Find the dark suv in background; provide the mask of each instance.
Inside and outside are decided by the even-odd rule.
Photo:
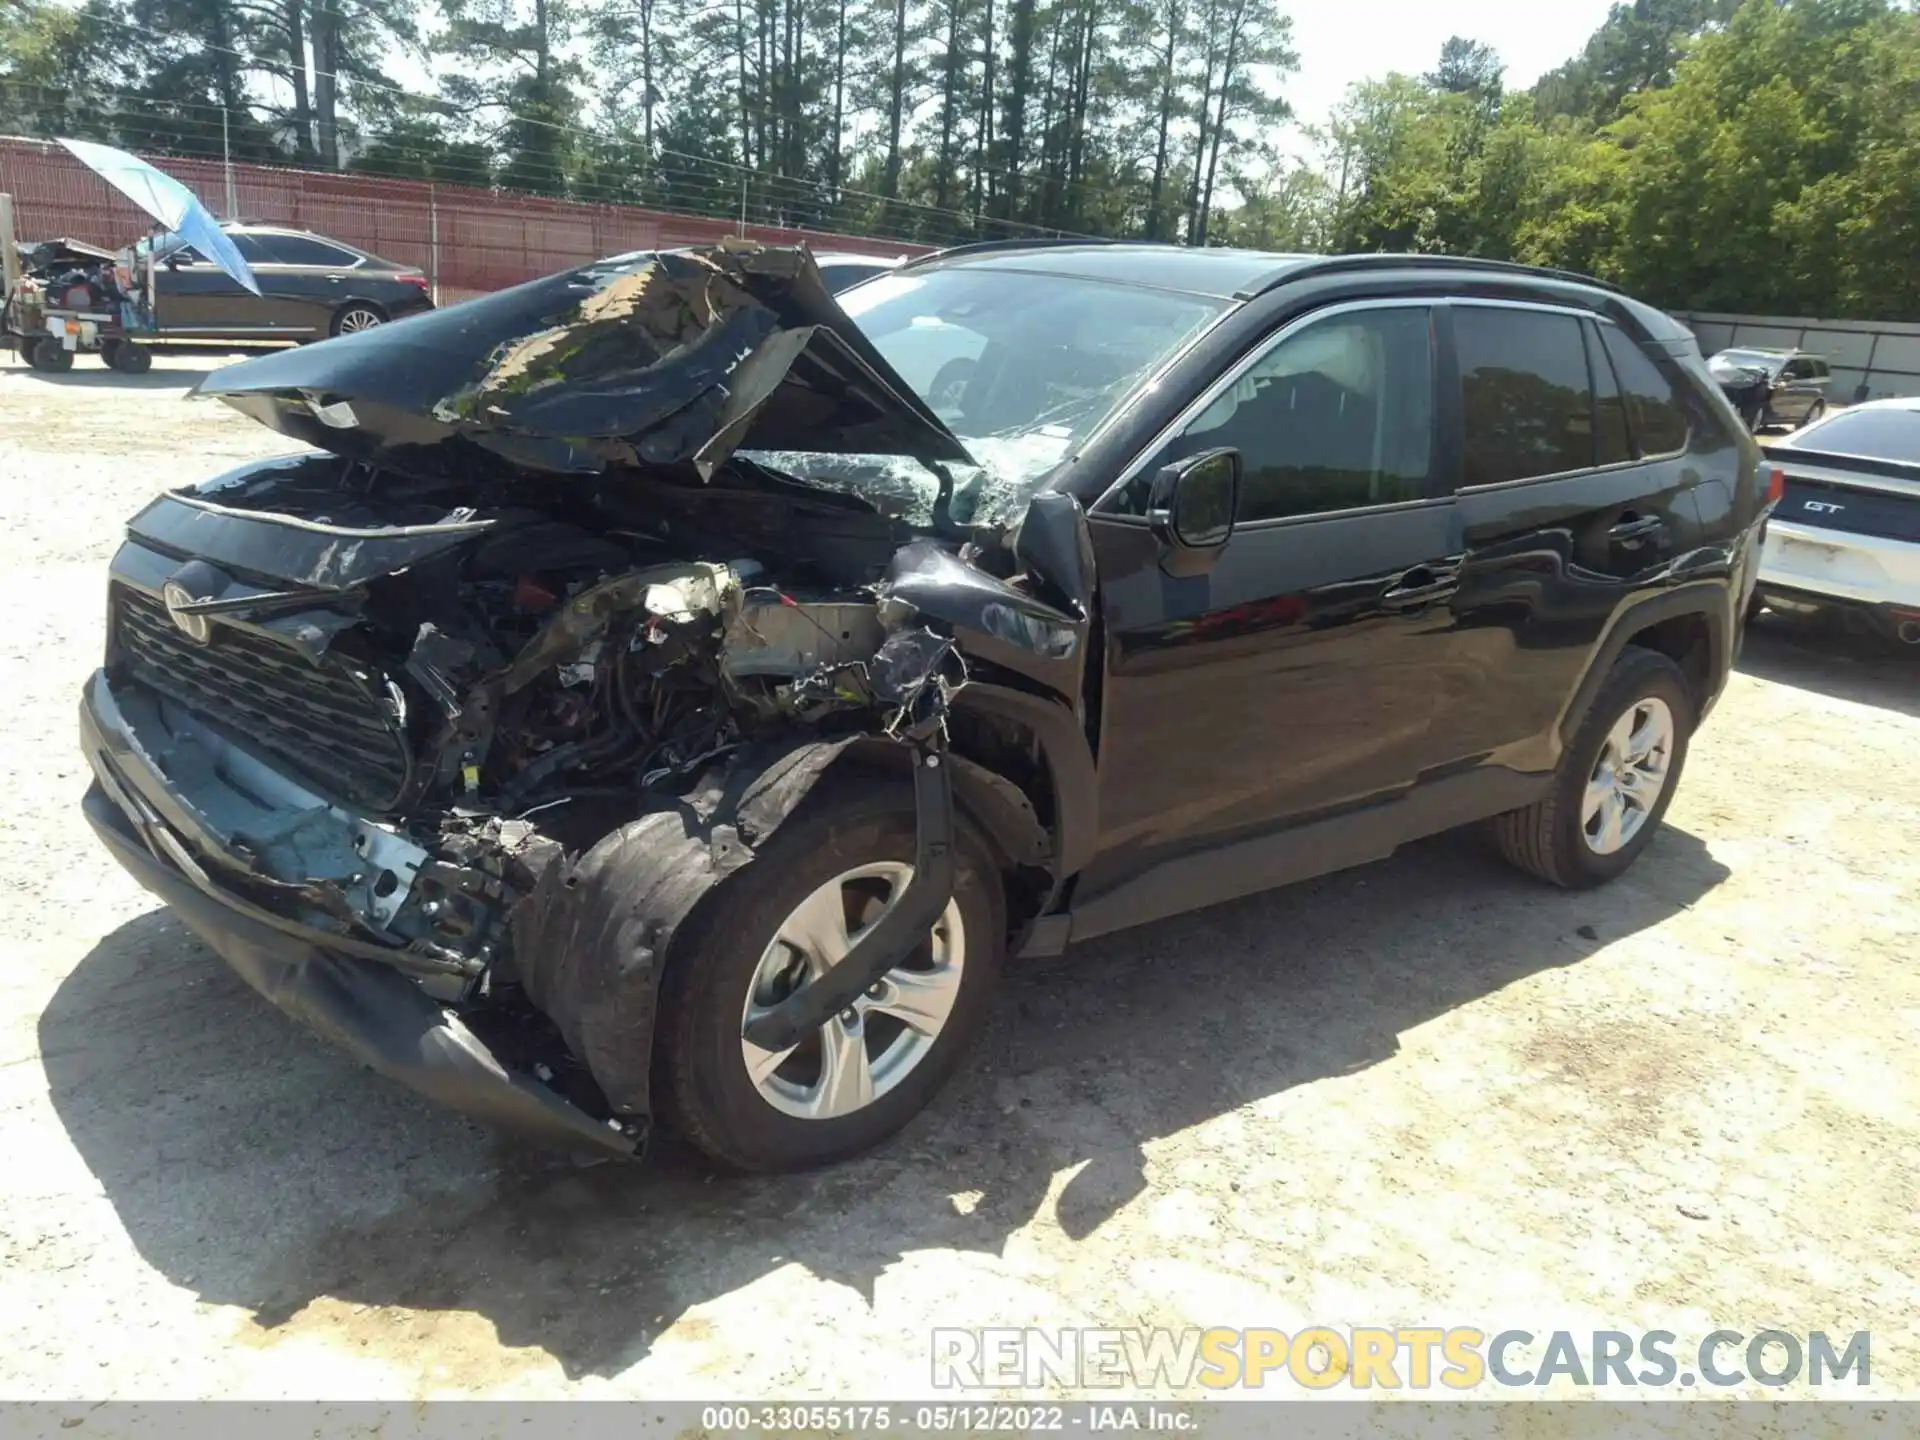
[[[1439,257],[1311,257],[1134,245],[984,245],[909,263],[833,298],[805,251],[733,245],[606,260],[407,322],[215,371],[199,388],[312,447],[160,496],[134,518],[110,571],[106,664],[86,685],[81,731],[97,782],[84,804],[105,845],[262,993],[376,1067],[453,1106],[571,1143],[636,1151],[658,1111],[720,1161],[765,1170],[818,1164],[874,1145],[926,1104],[984,1019],[1003,956],[1025,956],[1387,855],[1418,836],[1485,821],[1509,860],[1551,884],[1584,888],[1618,877],[1652,842],[1737,648],[1770,495],[1755,443],[1707,377],[1692,337],[1662,313],[1580,277]]]
[[[370,328],[434,306],[427,276],[417,268],[400,265],[325,236],[285,227],[233,223],[221,226],[251,267],[262,293],[256,297],[177,237],[163,237],[157,242],[156,311],[160,338],[231,341],[313,340]]]
[[[1804,426],[1820,419],[1825,414],[1831,373],[1825,358],[1798,350],[1751,347],[1737,347],[1717,352],[1708,363],[1710,373],[1752,432],[1772,425]]]

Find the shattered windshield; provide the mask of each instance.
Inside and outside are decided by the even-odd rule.
[[[1729,369],[1745,368],[1772,371],[1785,363],[1781,355],[1764,352],[1731,349],[1720,352],[1711,358],[1711,365]]]
[[[878,277],[839,297],[843,306],[901,378],[964,443],[980,467],[955,466],[953,518],[964,525],[1001,525],[1015,521],[1045,475],[1106,419],[1142,380],[1227,307],[1220,299],[1070,277],[961,265]],[[938,479],[918,462],[899,457],[748,451],[751,458],[811,483],[854,492],[913,524],[929,523]]]

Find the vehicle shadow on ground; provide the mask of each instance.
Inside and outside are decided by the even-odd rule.
[[[1472,835],[1441,836],[1372,866],[1079,946],[1063,958],[1011,967],[984,1040],[930,1111],[874,1156],[814,1175],[743,1178],[717,1175],[669,1138],[644,1164],[579,1167],[526,1151],[441,1112],[342,1060],[269,1009],[163,911],[129,922],[97,945],[62,986],[40,1021],[39,1038],[54,1107],[144,1260],[209,1303],[246,1307],[268,1334],[322,1333],[377,1358],[386,1329],[352,1330],[357,1306],[472,1313],[491,1321],[500,1345],[546,1351],[573,1377],[624,1371],[680,1316],[794,1263],[870,1298],[877,1278],[915,1252],[942,1249],[1001,1254],[1011,1234],[1049,1213],[1071,1240],[1089,1236],[1144,1188],[1144,1145],[1297,1086],[1366,1069],[1396,1055],[1403,1032],[1545,969],[1569,965],[1692,904],[1727,874],[1694,836],[1668,826],[1631,873],[1601,894],[1553,891],[1510,871]]]
[[[95,356],[81,356],[72,370],[56,373],[37,370],[23,364],[11,368],[14,374],[36,383],[66,388],[141,390],[171,390],[188,388],[197,384],[212,372],[209,368],[176,366],[158,367],[138,375],[120,373],[108,367]]]
[[[1768,613],[1749,624],[1737,668],[1741,673],[1835,698],[1892,710],[1908,716],[1920,717],[1920,648],[1876,635],[1853,632],[1838,623],[1791,620]]]

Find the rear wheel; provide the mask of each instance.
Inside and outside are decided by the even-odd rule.
[[[152,368],[152,353],[143,347],[129,341],[118,340],[102,344],[103,359],[115,371],[130,375],[146,374]]]
[[[332,327],[332,333],[337,336],[375,328],[386,323],[387,316],[377,307],[361,302],[356,302],[345,307],[336,315]]]
[[[1826,403],[1822,400],[1814,403],[1809,409],[1796,428],[1805,428],[1823,418],[1826,411]]]
[[[1615,666],[1563,758],[1547,799],[1495,818],[1494,833],[1504,856],[1518,867],[1565,888],[1586,888],[1609,881],[1628,869],[1655,834],[1678,784],[1695,713],[1683,675],[1669,658],[1652,651],[1629,646]]]
[[[930,1100],[986,1016],[1004,937],[1004,900],[985,845],[962,824],[954,896],[924,942],[842,1013],[788,1051],[765,1051],[743,1037],[747,1023],[840,961],[912,881],[915,838],[912,791],[896,782],[873,780],[867,786],[824,794],[785,822],[761,854],[709,898],[705,919],[681,933],[664,987],[659,1031],[667,1116],[692,1142],[723,1164],[746,1170],[793,1170],[828,1163],[866,1150],[903,1126]]]

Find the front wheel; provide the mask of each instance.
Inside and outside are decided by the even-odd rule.
[[[45,373],[62,373],[72,370],[74,363],[74,351],[68,350],[58,337],[48,336],[38,340],[28,354],[29,365]]]
[[[902,894],[913,875],[915,825],[912,791],[894,780],[875,777],[858,789],[841,783],[790,817],[756,858],[709,897],[705,917],[681,934],[665,981],[659,1030],[667,1117],[710,1157],[737,1169],[763,1171],[804,1169],[857,1155],[895,1132],[928,1103],[984,1020],[1005,937],[1004,900],[987,848],[963,821],[960,828],[954,896],[924,941],[842,1013],[788,1051],[765,1051],[744,1037],[745,1027],[767,1009],[834,966]]]
[[[1590,888],[1622,874],[1652,840],[1677,787],[1696,713],[1683,675],[1671,659],[1656,652],[1629,646],[1615,665],[1573,741],[1564,752],[1547,799],[1494,818],[1494,835],[1505,858],[1520,868],[1564,888]]]

